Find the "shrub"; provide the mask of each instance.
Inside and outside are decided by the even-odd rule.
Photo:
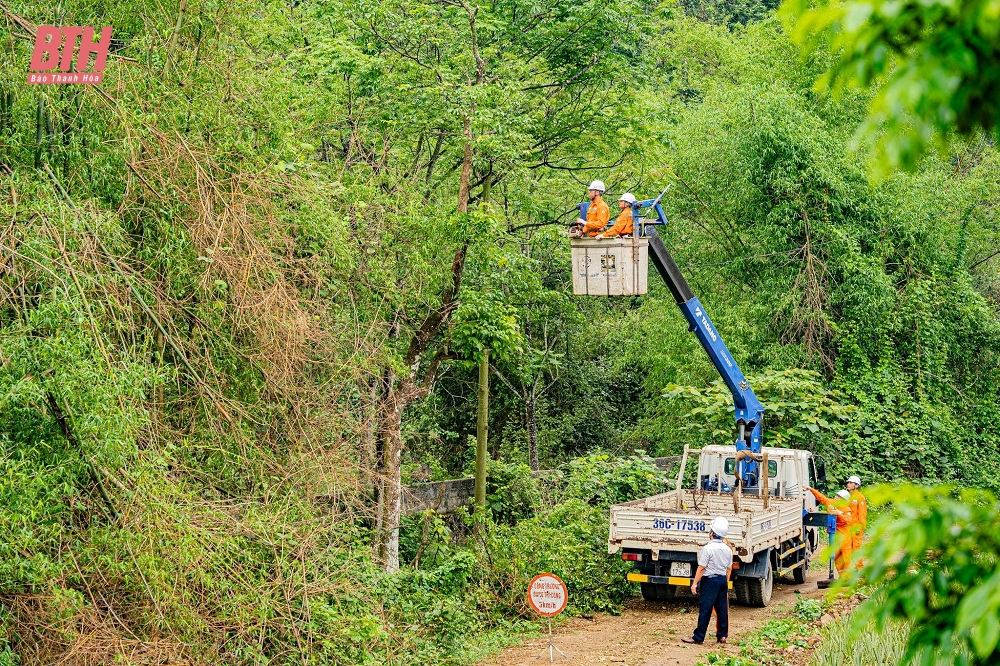
[[[561,492],[563,499],[578,499],[591,505],[605,507],[663,492],[666,488],[667,475],[656,466],[652,459],[644,455],[637,455],[626,458],[617,458],[601,452],[572,459],[562,468],[566,476]]]
[[[487,507],[492,513],[493,519],[498,522],[512,525],[520,520],[533,517],[542,504],[542,495],[539,490],[538,483],[532,476],[530,468],[524,463],[509,464],[498,461],[494,461],[489,464],[487,480]]]
[[[607,554],[607,514],[604,509],[589,505],[579,499],[570,499],[548,511],[512,526],[501,524],[492,524],[484,538],[486,551],[481,582],[485,605],[493,614],[519,616],[529,615],[525,597],[528,583],[533,576],[544,571],[555,573],[567,584],[569,595],[568,613],[574,614],[593,610],[618,613],[623,601],[634,594],[634,585],[624,579],[629,568],[618,558]]]

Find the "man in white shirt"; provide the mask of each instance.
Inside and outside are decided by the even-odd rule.
[[[697,626],[691,638],[682,638],[683,643],[701,644],[706,636],[713,608],[717,615],[717,639],[719,643],[726,643],[728,636],[728,583],[733,563],[733,552],[723,540],[728,532],[728,520],[721,516],[712,520],[709,543],[700,550],[698,556],[698,567],[691,588],[692,594],[698,595],[700,600],[700,610]]]

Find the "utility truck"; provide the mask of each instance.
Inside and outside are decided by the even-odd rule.
[[[814,497],[805,491],[805,485],[825,489],[825,473],[822,460],[805,450],[762,447],[764,409],[702,305],[689,286],[655,228],[668,224],[660,202],[666,190],[655,199],[633,202],[634,238],[621,259],[608,252],[595,261],[594,241],[573,241],[574,269],[574,292],[598,295],[614,293],[607,287],[612,271],[645,268],[646,251],[694,333],[733,396],[737,436],[732,446],[709,446],[697,451],[685,448],[674,490],[610,508],[609,554],[621,553],[622,559],[633,562],[637,571],[628,575],[628,580],[639,582],[644,599],[662,601],[674,598],[678,588],[690,588],[697,565],[697,552],[708,540],[708,527],[714,517],[724,516],[730,521],[729,541],[735,550],[734,580],[730,581],[738,603],[761,607],[769,604],[775,576],[789,576],[798,584],[806,581],[810,559],[824,540],[815,527],[829,525],[826,516],[808,516],[817,509]],[[697,470],[692,487],[684,488],[687,465],[697,455]],[[645,279],[621,280],[620,294],[634,285],[639,293],[645,293]],[[585,219],[587,203],[579,205],[581,217]],[[595,269],[609,273],[603,282]],[[644,210],[652,216],[647,220],[639,215]]]
[[[700,450],[685,449],[674,490],[611,507],[610,514],[609,553],[621,552],[622,559],[633,562],[637,570],[627,575],[629,580],[639,582],[643,597],[651,601],[673,600],[679,588],[690,588],[696,566],[697,551],[709,540],[707,530],[714,516],[725,516],[730,524],[728,540],[735,550],[733,586],[738,604],[762,607],[770,602],[775,577],[787,576],[799,584],[806,583],[811,556],[824,544],[825,535],[804,523],[804,512],[816,511],[815,498],[803,491],[805,485],[822,487],[823,469],[809,451],[765,447],[761,449],[759,483],[744,487],[736,473],[739,453],[734,446],[713,445]],[[696,487],[687,489],[682,486],[692,456],[696,456]]]

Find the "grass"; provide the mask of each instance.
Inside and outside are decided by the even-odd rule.
[[[842,618],[823,629],[821,633],[822,639],[812,662],[813,666],[871,666],[899,664],[905,651],[908,629],[905,623],[900,622],[888,626],[882,631],[868,631],[856,636],[850,635],[848,618]]]
[[[906,648],[909,632],[908,624],[902,621],[894,622],[881,630],[867,630],[861,634],[851,636],[849,628],[849,618],[842,618],[824,628],[821,634],[823,640],[818,646],[811,666],[876,666],[901,664]],[[940,659],[948,655],[938,654],[936,663],[962,663],[959,658],[972,659],[964,648],[944,661]],[[918,661],[909,661],[907,666],[917,666]]]

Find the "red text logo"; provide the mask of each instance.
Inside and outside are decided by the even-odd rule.
[[[95,29],[91,27],[69,26],[39,26],[36,38],[27,83],[32,84],[98,84],[102,82],[104,68],[111,42],[111,26],[102,27],[99,39],[95,41]],[[88,71],[89,58],[92,53],[95,57],[93,69]],[[78,55],[76,53],[78,38],[79,42]]]

